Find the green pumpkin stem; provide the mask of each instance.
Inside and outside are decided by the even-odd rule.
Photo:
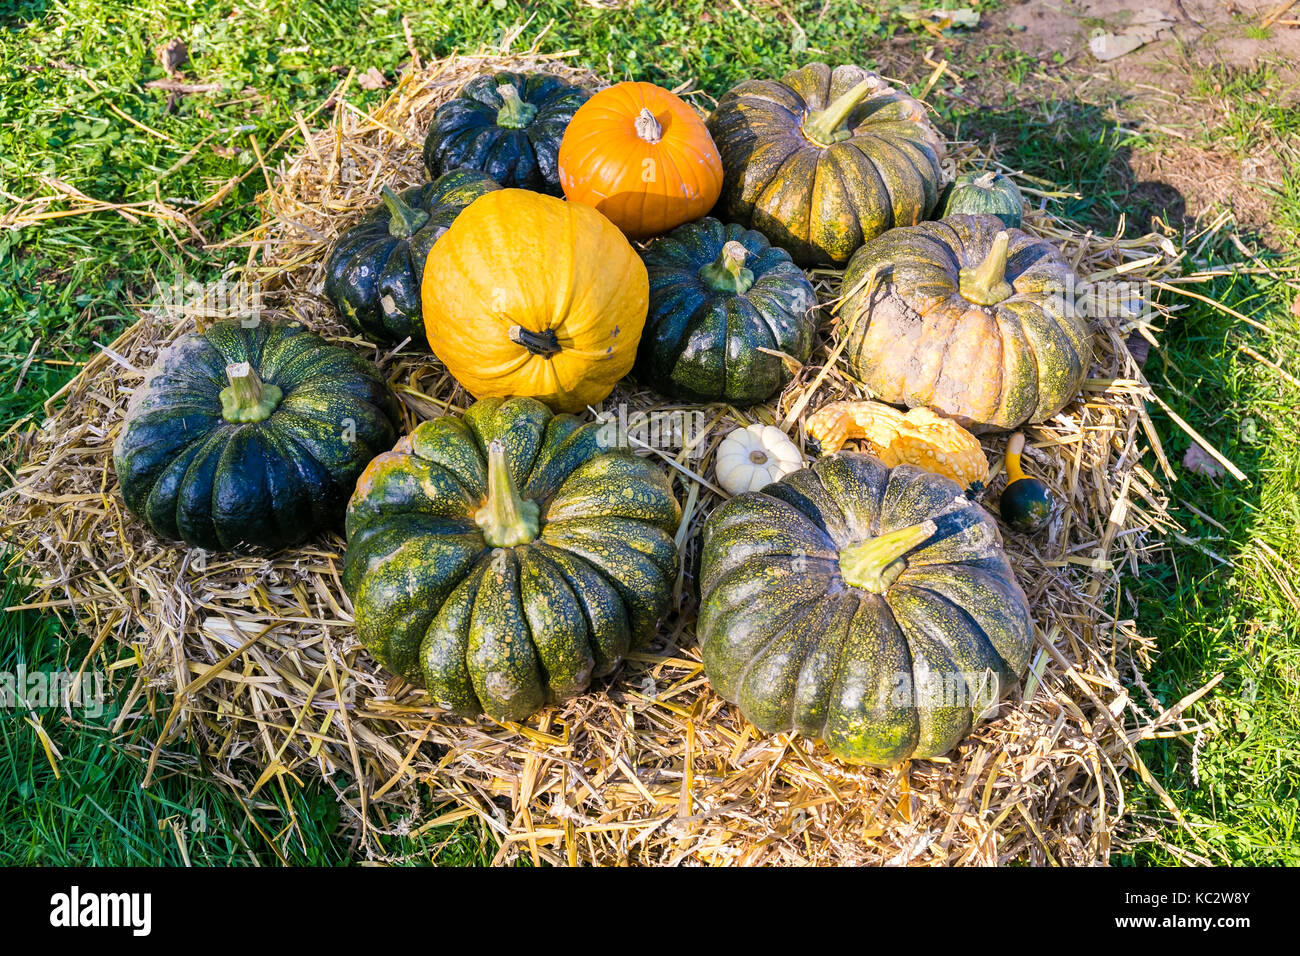
[[[412,236],[429,220],[429,213],[406,204],[389,186],[385,185],[381,189],[384,203],[390,214],[389,231],[394,236],[405,238]]]
[[[744,266],[748,250],[739,242],[731,240],[725,242],[717,258],[699,270],[699,276],[706,286],[716,292],[742,295],[749,290],[755,280],[753,272]]]
[[[484,539],[489,546],[496,548],[506,548],[529,543],[536,539],[540,528],[538,504],[521,497],[507,460],[505,444],[499,439],[494,439],[488,445],[488,462],[487,495],[485,503],[475,514],[475,521],[482,530]]]
[[[821,146],[829,146],[850,137],[852,132],[846,128],[841,128],[853,111],[868,94],[878,86],[878,82],[873,78],[868,77],[834,100],[823,109],[809,112],[803,122],[803,132],[808,139]]]
[[[548,358],[560,352],[561,347],[554,331],[549,329],[539,332],[526,329],[518,325],[509,327],[507,334],[511,341],[532,353],[541,357]]]
[[[282,399],[282,390],[276,385],[263,383],[247,361],[228,365],[225,369],[229,385],[219,393],[223,418],[229,422],[239,424],[260,422],[268,418]]]
[[[1021,467],[1021,456],[1025,443],[1024,434],[1017,432],[1009,438],[1004,457],[1004,469],[1008,477],[1008,485],[1026,477]]]
[[[842,577],[847,584],[882,595],[905,569],[903,557],[937,532],[937,525],[932,519],[890,532],[847,547],[841,551],[839,561]]]
[[[1006,279],[1006,271],[1010,233],[1004,230],[996,235],[987,255],[978,266],[961,268],[959,275],[959,291],[963,298],[978,305],[993,306],[1014,294],[1014,289]]]
[[[498,86],[497,91],[503,102],[503,106],[498,110],[496,121],[498,126],[509,129],[524,129],[535,119],[537,107],[523,100],[514,85],[509,82]]]
[[[647,143],[652,145],[657,143],[661,140],[663,131],[662,126],[651,111],[646,106],[642,108],[634,120],[634,126],[638,137]]]

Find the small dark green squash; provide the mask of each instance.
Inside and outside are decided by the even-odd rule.
[[[523,720],[545,704],[583,692],[592,679],[612,672],[630,649],[649,637],[669,604],[679,562],[674,537],[681,514],[666,474],[645,459],[609,447],[608,429],[567,414],[553,415],[545,405],[531,398],[484,398],[463,414],[427,421],[366,468],[348,509],[344,581],[362,642],[386,667],[426,690],[438,706],[469,717],[483,712],[498,720]]]
[[[643,255],[650,281],[649,311],[639,348],[636,369],[640,379],[666,395],[692,401],[726,401],[740,406],[765,401],[789,381],[791,373],[781,358],[762,349],[783,353],[799,363],[807,361],[813,347],[816,325],[816,294],[810,282],[785,251],[771,245],[760,233],[708,217],[679,227],[649,245]]]
[[[945,754],[967,734],[974,721],[1025,673],[1032,648],[1032,626],[1025,596],[1011,572],[995,521],[952,480],[907,464],[890,469],[870,454],[839,452],[758,491],[741,494],[720,505],[705,522],[700,572],[701,608],[697,627],[705,670],[714,689],[763,732],[794,732],[823,740],[833,756],[849,763],[885,766]]]
[[[1004,467],[1008,482],[999,499],[999,509],[1002,519],[1015,530],[1025,534],[1032,534],[1042,529],[1050,521],[1055,505],[1055,499],[1046,484],[1040,480],[1025,475],[1020,464],[1025,440],[1022,433],[1017,432],[1009,440],[1004,459]]]
[[[941,205],[939,218],[960,214],[997,216],[1008,228],[1020,228],[1022,223],[1023,199],[1021,192],[1011,179],[993,170],[962,174],[951,184]]]
[[[431,178],[455,169],[468,168],[480,170],[505,187],[521,188],[561,195],[557,156],[563,135],[575,112],[592,94],[587,90],[549,74],[500,72],[470,80],[460,94],[437,108],[424,144],[423,159]]]
[[[378,370],[362,358],[294,324],[254,321],[247,327],[238,322],[219,322],[200,334],[184,335],[161,354],[131,401],[114,448],[114,465],[126,505],[160,536],[209,550],[276,549],[298,543],[320,531],[337,527],[357,479],[368,462],[395,441],[400,419],[398,404]]]
[[[464,208],[486,192],[502,188],[486,174],[467,169],[450,172],[434,181],[396,193],[388,186],[382,187],[383,202],[338,237],[327,262],[324,293],[347,322],[376,343],[395,344],[409,338],[416,349],[428,350],[421,305],[421,281],[428,252]]]

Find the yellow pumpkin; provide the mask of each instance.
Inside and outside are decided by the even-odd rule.
[[[642,261],[621,231],[592,207],[525,190],[504,189],[485,194],[468,206],[428,253],[422,281],[422,303],[426,332],[433,352],[475,398],[524,396],[537,398],[558,411],[576,412],[604,400],[633,364],[648,309],[648,276]]]

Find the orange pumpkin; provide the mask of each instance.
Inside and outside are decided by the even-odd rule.
[[[722,185],[721,157],[703,121],[688,104],[667,90],[646,82],[623,82],[598,92],[573,115],[561,143],[558,158],[560,184],[567,199],[596,207],[631,238],[640,239],[657,235],[707,214],[719,198]]]
[[[522,396],[537,398],[557,411],[577,412],[608,397],[616,382],[631,370],[648,310],[648,272],[626,237],[595,209],[528,190],[503,189],[482,195],[463,211],[428,253],[422,280],[422,304],[426,333],[432,350],[458,381],[476,398]]]

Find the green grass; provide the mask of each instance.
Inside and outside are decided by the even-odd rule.
[[[401,21],[404,14],[425,58],[496,44],[510,27],[534,17],[516,46],[525,46],[553,19],[543,50],[582,50],[581,61],[614,77],[676,83],[688,78],[714,96],[749,75],[774,75],[812,58],[889,65],[935,44],[933,38],[889,14],[898,3],[864,5],[854,0],[752,0],[743,4],[643,0],[610,10],[560,0],[414,0],[405,3],[344,0],[17,0],[0,12],[0,181],[11,196],[48,194],[42,176],[67,183],[98,199],[127,203],[158,197],[184,211],[245,172],[252,174],[195,224],[209,243],[237,235],[257,221],[258,153],[274,168],[273,142],[328,97],[348,68],[377,68],[392,80],[408,54]],[[1273,329],[1265,334],[1208,307],[1189,302],[1147,368],[1163,399],[1249,474],[1248,482],[1206,479],[1181,470],[1172,495],[1212,517],[1202,520],[1184,503],[1174,509],[1188,536],[1229,564],[1185,545],[1129,583],[1140,626],[1158,639],[1161,653],[1146,683],[1167,706],[1221,671],[1225,680],[1193,713],[1209,726],[1194,753],[1191,739],[1145,743],[1141,754],[1190,824],[1161,830],[1167,845],[1144,844],[1115,861],[1133,864],[1176,862],[1183,850],[1223,863],[1297,862],[1297,713],[1300,709],[1300,608],[1291,603],[1300,562],[1300,395],[1281,376],[1238,351],[1244,343],[1293,371],[1300,367],[1292,288],[1252,275],[1201,287]],[[37,715],[59,752],[57,776],[24,711],[0,711],[0,863],[184,863],[174,826],[200,808],[207,828],[184,834],[192,863],[339,863],[355,857],[340,837],[334,794],[317,782],[284,797],[269,787],[243,803],[211,779],[198,754],[176,743],[151,788],[142,790],[139,755],[161,728],[144,720],[116,728],[113,707],[98,718],[46,710]],[[106,211],[0,235],[0,430],[32,416],[90,352],[129,323],[133,304],[180,269],[210,279],[225,261],[173,227]],[[1080,193],[1057,208],[1092,227],[1112,230],[1123,212],[1142,225],[1176,196],[1133,197],[1132,156],[1163,141],[1121,120],[1123,99],[1038,81],[1044,68],[1010,45],[958,43],[942,50],[962,77],[965,98],[939,101],[948,127],[996,144],[1003,161]],[[1198,141],[1222,143],[1246,156],[1264,139],[1295,143],[1300,123],[1275,94],[1275,78],[1265,71],[1204,75],[1193,92],[1210,118]],[[6,613],[0,625],[0,669],[77,669],[88,648],[68,622],[46,612]],[[495,850],[467,825],[383,843],[392,857],[453,863],[484,862]],[[187,81],[220,84],[218,92],[175,99],[144,84],[165,76],[153,50],[171,36],[188,42]],[[1300,249],[1300,174],[1288,173],[1276,203],[1275,225]],[[1189,440],[1173,423],[1155,416],[1172,461],[1180,462]],[[1145,817],[1168,818],[1153,794],[1133,780],[1129,800]],[[1013,96],[984,97],[990,76],[1027,85]],[[103,671],[122,653],[107,645],[88,665]],[[1205,253],[1213,262],[1240,257],[1221,241]],[[384,94],[352,87],[351,99],[363,108]],[[4,606],[19,601],[20,588],[9,581]]]

